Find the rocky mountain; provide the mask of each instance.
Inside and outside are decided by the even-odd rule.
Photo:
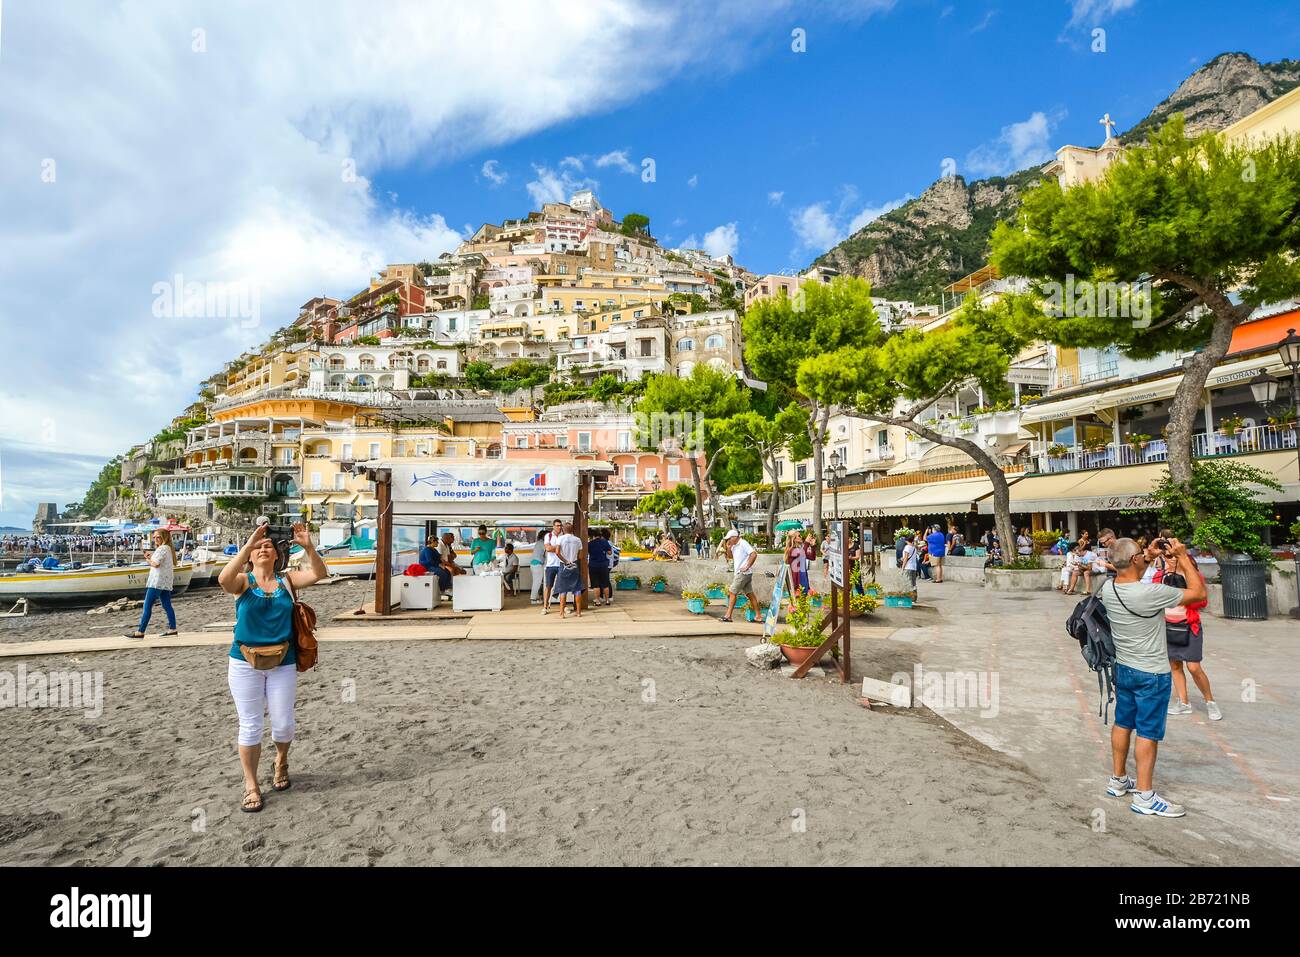
[[[961,176],[944,177],[932,184],[923,194],[867,225],[815,260],[815,264],[833,267],[842,273],[867,278],[878,296],[922,302],[938,302],[941,288],[986,263],[989,237],[996,222],[1013,216],[1024,190],[1040,179],[1039,166],[1008,175],[968,182]],[[1119,138],[1126,142],[1139,140],[1174,113],[1183,111],[1190,132],[1222,129],[1300,84],[1300,59],[1261,64],[1246,53],[1224,53],[1196,71],[1145,118]]]

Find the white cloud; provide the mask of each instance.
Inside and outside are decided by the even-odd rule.
[[[559,163],[560,167],[571,169],[580,172],[584,172],[584,158],[577,156],[566,156]]]
[[[612,166],[622,172],[631,174],[637,172],[638,167],[630,162],[628,150],[618,150],[606,153],[595,160],[595,165],[600,168]]]
[[[598,190],[599,182],[589,177],[580,177],[572,175],[567,169],[554,170],[548,167],[534,165],[536,178],[525,185],[532,204],[538,207],[546,203],[566,203],[575,191],[582,189]]]
[[[480,172],[482,176],[490,181],[493,186],[499,186],[506,182],[509,174],[499,169],[499,162],[494,159],[489,159],[482,166]]]
[[[1068,29],[1082,25],[1094,26],[1109,17],[1137,6],[1137,0],[1067,0],[1071,10],[1071,16],[1066,28]]]
[[[717,227],[705,233],[701,242],[701,246],[711,257],[718,258],[728,255],[733,257],[737,256],[739,245],[737,222],[731,222]]]
[[[1003,127],[998,137],[971,150],[965,160],[966,170],[976,176],[1004,175],[1046,162],[1053,158],[1052,134],[1066,114],[1062,110],[1048,114],[1038,110],[1026,119]]]
[[[698,184],[698,174],[694,174],[688,179],[687,184],[689,188],[694,189]]]
[[[297,306],[314,295],[354,293],[384,263],[430,258],[455,245],[460,236],[435,213],[418,216],[398,209],[370,184],[374,177],[416,163],[446,163],[632,100],[701,61],[723,70],[747,67],[750,44],[787,8],[781,0],[717,9],[698,0],[671,7],[632,0],[590,0],[558,30],[547,6],[483,0],[447,19],[424,3],[392,1],[378,18],[366,6],[337,0],[277,4],[258,9],[255,25],[247,7],[180,0],[163,6],[115,4],[110,15],[88,17],[71,6],[5,5],[4,88],[23,94],[0,97],[0,289],[0,318],[9,357],[0,390],[0,452],[42,440],[48,418],[55,436],[44,461],[72,461],[71,456],[107,457],[149,437],[192,399],[197,381],[296,316]],[[261,324],[250,328],[236,319],[159,319],[152,317],[153,284],[179,274],[192,281],[258,285]],[[84,492],[85,467],[41,471],[42,498],[72,501]],[[551,194],[574,170],[539,172],[527,192]],[[28,475],[6,458],[4,481],[10,490],[38,485]],[[23,524],[30,514],[10,514],[7,494],[0,524]],[[55,182],[41,181],[44,159],[56,162]],[[192,30],[203,28],[205,52],[194,52]]]
[[[768,202],[772,205],[780,205],[783,199],[784,193],[783,191],[770,191],[767,195]]]
[[[790,213],[790,221],[799,243],[794,255],[811,250],[819,252],[826,251],[879,217],[913,198],[910,193],[883,203],[858,207],[859,192],[852,185],[841,188],[841,195],[836,209],[832,210],[828,200],[795,209]]]

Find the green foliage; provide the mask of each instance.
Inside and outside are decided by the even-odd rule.
[[[771,472],[777,454],[786,449],[796,462],[811,455],[811,444],[807,435],[808,409],[792,403],[771,419],[752,411],[742,412],[720,421],[711,421],[708,426],[713,439],[728,450],[753,450],[762,458]]]
[[[648,514],[662,517],[693,508],[696,500],[695,493],[691,486],[684,484],[679,484],[672,489],[661,489],[643,497],[638,501],[634,510],[636,514]]]
[[[382,340],[376,335],[360,336],[355,342],[359,345],[366,346],[380,346]]]
[[[1247,308],[1300,295],[1300,219],[1296,215],[1296,197],[1300,195],[1300,136],[1277,138],[1255,146],[1226,142],[1210,132],[1188,140],[1182,115],[1175,115],[1146,145],[1128,148],[1100,179],[1066,189],[1049,180],[1027,194],[1015,223],[1001,223],[993,233],[991,260],[1004,275],[1023,276],[1035,281],[1035,305],[1049,294],[1041,283],[1075,281],[1133,283],[1152,278],[1155,287],[1149,325],[1124,316],[1040,315],[1038,336],[1068,346],[1117,347],[1135,358],[1200,347],[1207,341],[1215,317],[1212,310],[1191,310],[1201,289],[1221,295],[1232,289]]]
[[[1300,544],[1300,520],[1298,520],[1289,527],[1288,531],[1292,542],[1295,543]]]
[[[849,596],[850,606],[850,611],[855,614],[870,614],[880,604],[880,600],[874,596],[866,593],[860,594],[855,591],[851,591]]]
[[[702,419],[706,423],[726,418],[749,409],[750,392],[733,376],[704,365],[696,365],[689,376],[683,378],[670,375],[653,375],[645,377],[644,394],[635,409],[649,422],[659,415],[691,415],[694,420]],[[707,427],[702,430],[694,430],[680,437],[682,451],[689,453],[714,450],[718,443],[709,441],[710,437]]]
[[[1021,556],[1005,562],[1000,566],[995,566],[1001,569],[1016,570],[1032,570],[1042,568],[1041,561],[1037,556],[1029,555],[1031,556]]]
[[[1171,529],[1176,537],[1222,557],[1239,552],[1258,560],[1269,560],[1269,549],[1263,542],[1263,530],[1272,523],[1272,511],[1269,503],[1258,500],[1258,489],[1282,490],[1273,475],[1239,462],[1210,460],[1193,462],[1191,481],[1184,483],[1173,482],[1167,470],[1149,497],[1161,507],[1161,524]],[[1186,506],[1189,502],[1202,516],[1197,522],[1189,518]]]
[[[757,377],[771,383],[795,384],[800,364],[806,359],[851,347],[861,348],[878,342],[883,336],[871,299],[871,287],[865,280],[841,276],[829,284],[809,281],[803,284],[799,296],[793,299],[785,296],[759,300],[748,311],[743,322],[746,361]]]
[[[682,591],[681,596],[685,601],[696,600],[702,601],[706,606],[711,602],[707,593],[695,591]]]
[[[650,221],[649,217],[639,213],[632,212],[625,215],[622,220],[621,231],[626,236],[647,236]]]
[[[475,310],[481,310],[489,308],[490,300],[488,293],[482,292],[473,296],[469,308]]]
[[[822,644],[826,637],[821,627],[823,613],[821,607],[813,607],[811,594],[803,593],[790,599],[787,615],[787,629],[778,636],[779,643],[796,648],[815,648]]]
[[[673,293],[668,298],[668,302],[685,302],[690,304],[692,313],[697,313],[704,312],[709,310],[709,302],[702,296],[695,293]]]
[[[667,577],[661,574],[652,576],[647,583],[652,587],[658,584],[667,585]]]
[[[265,504],[265,500],[241,497],[214,497],[212,501],[216,508],[223,511],[233,512],[243,515],[253,515],[259,513]]]

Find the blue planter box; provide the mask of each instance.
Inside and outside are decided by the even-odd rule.
[[[617,590],[637,590],[639,587],[639,582],[634,580],[620,580],[615,583]]]
[[[742,595],[737,597],[736,602],[734,607],[737,609],[741,609],[746,607],[747,603],[747,598]]]
[[[666,591],[666,582],[656,582],[651,586],[653,591],[657,593],[662,593]]]
[[[706,603],[704,599],[688,599],[686,603],[688,611],[693,614],[704,614]]]
[[[707,589],[706,593],[710,599],[717,600],[721,600],[727,598],[727,593],[721,589]]]
[[[912,598],[904,596],[886,596],[884,602],[886,607],[894,607],[911,608],[913,605]]]

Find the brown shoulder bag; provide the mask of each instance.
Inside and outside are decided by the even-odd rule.
[[[286,574],[285,579],[294,602],[292,615],[293,629],[293,639],[295,643],[297,671],[302,672],[309,670],[316,665],[318,656],[318,643],[315,636],[317,621],[316,613],[309,605],[300,601]]]

